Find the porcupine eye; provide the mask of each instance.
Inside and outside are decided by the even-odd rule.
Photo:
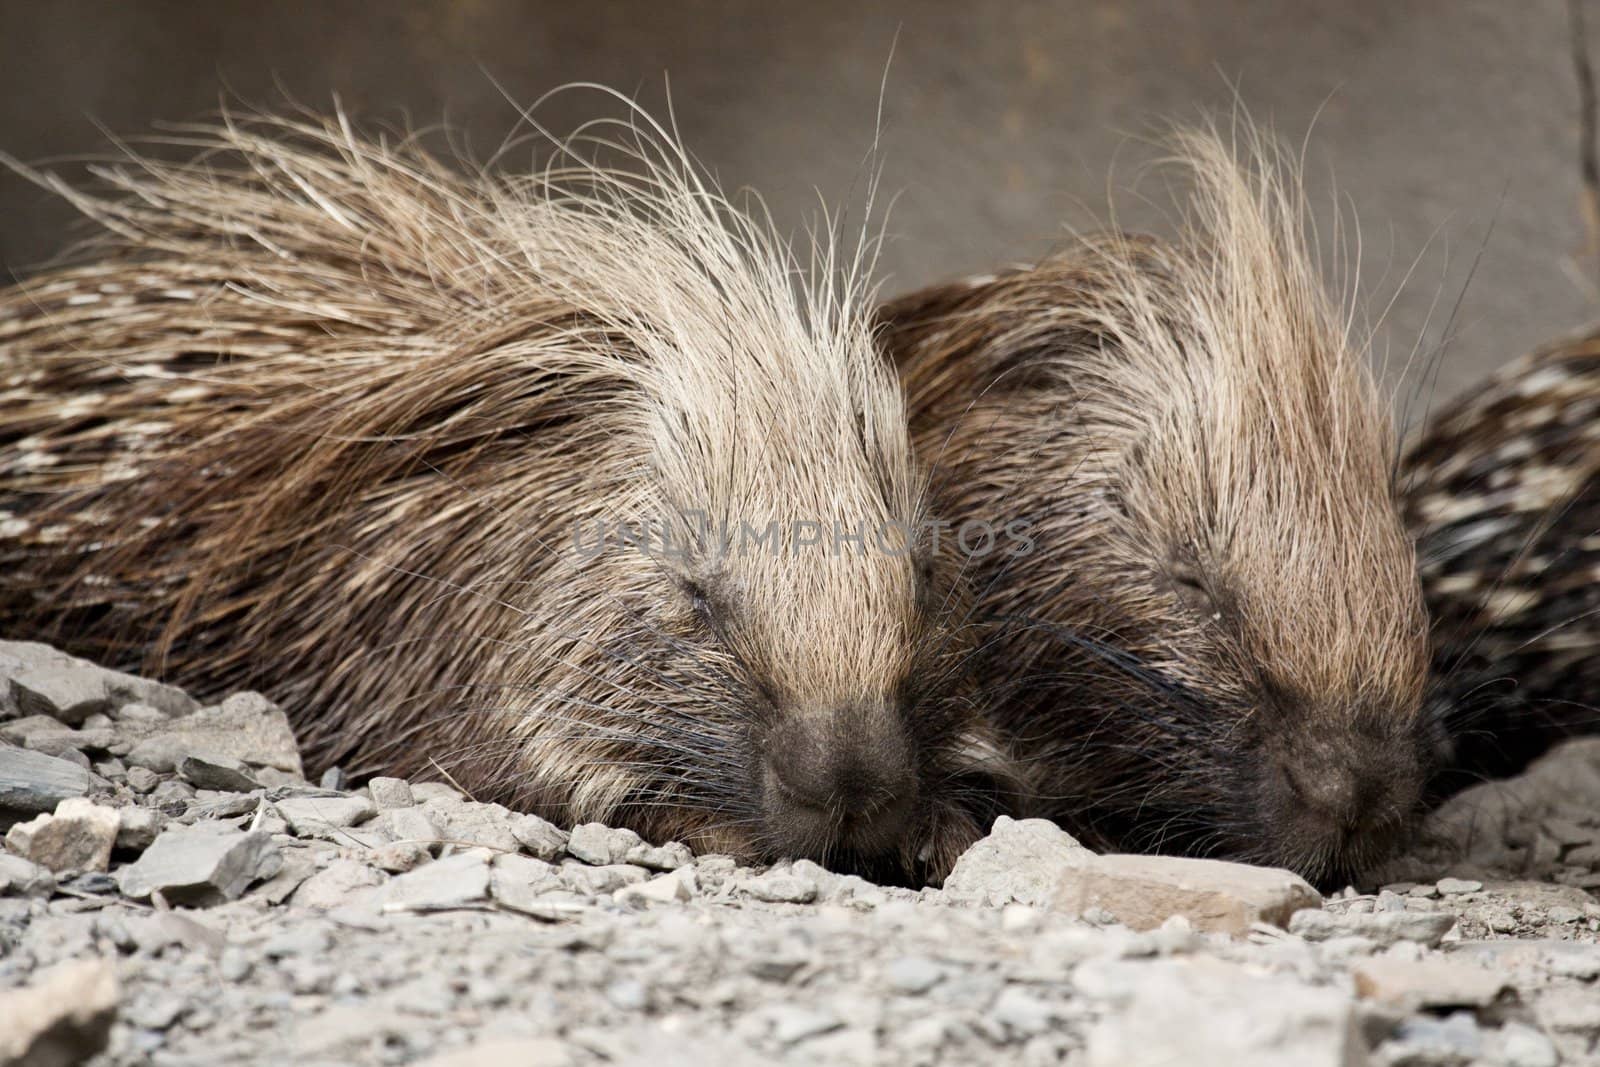
[[[1217,618],[1219,613],[1202,577],[1197,561],[1186,554],[1174,554],[1167,566],[1166,575],[1176,595],[1189,609],[1200,615],[1213,619]]]
[[[698,621],[709,628],[715,629],[717,621],[717,613],[713,600],[703,585],[692,579],[685,579],[682,583],[683,592],[691,611]]]

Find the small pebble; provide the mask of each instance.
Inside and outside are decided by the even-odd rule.
[[[388,777],[375,777],[368,781],[367,788],[375,808],[380,812],[392,809],[409,808],[415,805],[415,799],[409,783],[403,779]]]
[[[161,781],[160,776],[145,767],[133,766],[126,771],[126,780],[130,789],[139,794],[150,794]]]
[[[890,989],[897,993],[908,995],[922,994],[938,983],[943,977],[943,970],[939,965],[924,957],[902,957],[891,962],[885,969],[885,979]]]

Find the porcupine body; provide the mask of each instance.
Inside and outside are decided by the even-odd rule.
[[[1433,625],[1435,695],[1447,723],[1453,751],[1440,788],[1446,792],[1480,778],[1511,774],[1563,737],[1600,729],[1600,504],[1600,332],[1591,331],[1540,349],[1473,388],[1428,422],[1404,452],[1401,474],[1407,517],[1417,541],[1419,570]]]
[[[1426,628],[1412,553],[1394,498],[1395,434],[1364,360],[1323,289],[1302,237],[1305,213],[1292,163],[1246,132],[1232,146],[1209,132],[1180,135],[1177,150],[1193,186],[1178,238],[1169,242],[1114,232],[1087,238],[1038,265],[909,295],[883,308],[884,342],[903,374],[917,447],[932,470],[937,512],[950,520],[1027,520],[1032,531],[1028,550],[974,559],[968,571],[988,633],[979,675],[997,703],[997,717],[1041,781],[1044,812],[1100,848],[1213,855],[1290,867],[1325,885],[1348,877],[1403,839],[1418,813],[1439,740],[1422,700],[1427,667]]]
[[[205,695],[256,687],[284,704],[314,765],[402,775],[445,772],[472,794],[572,823],[595,819],[753,859],[803,855],[912,880],[934,879],[983,831],[1017,782],[967,683],[953,562],[915,541],[896,553],[790,545],[797,523],[917,530],[924,514],[899,391],[872,346],[858,270],[818,248],[825,270],[808,282],[785,244],[724,200],[665,134],[618,123],[636,146],[636,177],[581,161],[518,178],[456,171],[408,141],[363,138],[340,116],[291,115],[179,127],[189,164],[129,158],[88,191],[32,170],[104,231],[69,262],[0,292],[0,569],[0,606],[8,636],[45,639],[116,665],[150,670]],[[767,539],[729,539],[746,526]]]

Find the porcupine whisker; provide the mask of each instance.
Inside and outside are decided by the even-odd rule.
[[[1128,677],[1141,683],[1155,693],[1170,699],[1201,707],[1201,702],[1191,694],[1185,686],[1159,673],[1146,668],[1116,646],[1097,641],[1072,628],[1049,620],[1033,619],[1023,616],[997,615],[989,621],[1033,632],[1041,632],[1071,646],[1091,654],[1102,662],[1119,669]]]
[[[1426,389],[1427,401],[1420,424],[1426,425],[1431,415],[1434,394],[1437,390],[1438,379],[1451,342],[1455,339],[1455,324],[1494,232],[1505,203],[1509,182],[1502,190],[1499,200],[1475,252],[1462,286],[1453,303],[1434,352],[1424,364],[1423,372],[1402,409],[1402,422],[1408,422],[1411,406]],[[1412,486],[1408,484],[1404,490],[1409,493]],[[1395,469],[1398,474],[1398,458]]]

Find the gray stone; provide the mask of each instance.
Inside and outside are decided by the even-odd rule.
[[[536,815],[524,814],[515,817],[510,824],[510,830],[523,851],[536,858],[551,861],[559,858],[566,852],[569,835],[548,821]]]
[[[1338,914],[1325,911],[1303,910],[1294,914],[1289,923],[1289,932],[1311,941],[1325,941],[1340,937],[1363,937],[1383,947],[1403,941],[1417,942],[1430,946],[1437,946],[1456,921],[1455,915],[1445,912],[1429,912],[1415,911],[1362,914]]]
[[[629,885],[643,882],[650,876],[643,868],[627,864],[616,864],[594,867],[579,863],[567,863],[560,868],[562,879],[571,890],[591,896],[598,896],[613,893]]]
[[[428,845],[414,841],[391,841],[372,850],[370,857],[371,863],[382,870],[393,873],[405,873],[429,861],[433,857]]]
[[[0,896],[47,897],[54,892],[56,880],[50,871],[21,857],[0,851]]]
[[[780,869],[774,869],[758,876],[742,878],[733,885],[737,891],[755,899],[771,903],[807,904],[816,900],[819,888],[815,882]]]
[[[38,739],[30,746],[32,750],[64,760],[86,769],[91,768],[92,764],[88,756],[74,742],[72,735],[61,735]]]
[[[377,818],[377,825],[387,832],[397,843],[418,845],[426,849],[437,851],[443,835],[427,812],[416,806],[382,811]]]
[[[40,814],[29,822],[15,824],[6,835],[6,845],[14,852],[52,871],[104,871],[108,870],[111,851],[118,835],[120,821],[117,809],[100,806],[84,798],[69,798],[60,802],[53,814]]]
[[[146,956],[155,956],[171,945],[216,957],[220,955],[227,943],[226,933],[222,930],[175,911],[154,911],[130,918],[131,935],[141,953]]]
[[[119,705],[118,718],[126,717],[128,707],[155,709],[163,717],[174,718],[188,715],[199,709],[199,703],[176,687],[149,679],[107,670],[103,674],[108,695],[114,705]]]
[[[1406,911],[1406,898],[1398,894],[1382,890],[1378,895],[1373,911]]]
[[[1534,1003],[1536,1020],[1548,1031],[1578,1034],[1591,1039],[1600,1035],[1600,997],[1590,987],[1565,985],[1545,990]]]
[[[1063,867],[1053,907],[1077,915],[1096,907],[1134,930],[1156,929],[1171,916],[1184,915],[1197,931],[1244,935],[1258,922],[1285,928],[1295,912],[1321,907],[1321,897],[1306,881],[1289,871],[1214,860],[1150,855],[1079,856]]]
[[[186,783],[172,779],[162,780],[150,795],[152,804],[164,813],[179,818],[186,813],[195,796],[195,790]]]
[[[287,821],[278,810],[275,804],[260,796],[247,828],[254,831],[278,835],[292,836]],[[249,796],[254,797],[258,795],[253,793]]]
[[[291,896],[308,880],[317,874],[320,869],[316,857],[309,848],[300,846],[280,847],[281,862],[278,871],[255,888],[252,893],[253,897],[273,905],[280,904]],[[344,897],[334,903],[344,903]]]
[[[161,780],[158,774],[148,768],[137,766],[130,766],[126,774],[126,780],[129,787],[133,792],[146,795],[152,792],[159,784]]]
[[[1050,1028],[1056,1014],[1052,1005],[1020,987],[1012,985],[1002,990],[989,1011],[989,1018],[1015,1040],[1022,1039],[1043,1033]]]
[[[93,959],[63,963],[36,976],[29,986],[0,992],[0,1063],[10,1067],[59,1067],[87,1062],[107,1048],[120,997],[114,962]]]
[[[611,865],[627,862],[627,856],[633,850],[643,845],[642,839],[632,830],[610,828],[598,823],[588,823],[577,826],[571,831],[567,844],[567,851],[576,858],[590,864],[599,865]]]
[[[804,1047],[805,1056],[809,1061],[843,1067],[872,1067],[884,1061],[875,1033],[868,1027],[843,1027],[808,1041]]]
[[[461,802],[464,798],[459,790],[445,782],[437,781],[416,782],[410,782],[413,796],[416,804],[427,804],[440,801]]]
[[[843,1027],[843,1021],[832,1012],[789,1004],[781,1004],[768,1010],[773,1037],[782,1044],[792,1045]]]
[[[165,829],[135,863],[122,868],[116,875],[123,894],[141,900],[159,891],[168,902],[204,906],[238,898],[252,882],[275,874],[281,861],[276,843],[266,834],[240,832],[200,825]]]
[[[91,715],[109,710],[111,703],[107,689],[105,673],[101,668],[86,664],[40,667],[14,675],[11,679],[11,696],[16,705],[24,714],[45,715],[72,726],[78,725]]]
[[[240,816],[257,814],[265,803],[260,791],[245,793],[221,793],[206,789],[204,797],[197,796],[184,813],[181,821],[190,823],[206,820],[219,820],[236,818]],[[266,810],[271,811],[271,805]]]
[[[122,757],[131,768],[147,770],[159,774],[175,774],[178,766],[193,750],[193,744],[181,738],[163,734],[145,738],[132,745]]]
[[[604,990],[605,997],[614,1006],[625,1011],[644,1011],[649,1008],[651,1001],[649,989],[642,983],[633,979],[624,978],[610,983]]]
[[[375,814],[372,801],[360,796],[316,796],[311,797],[291,797],[276,801],[274,805],[296,835],[305,836],[313,833],[356,826]]]
[[[35,714],[7,722],[0,726],[0,741],[38,750],[37,743],[45,739],[55,737],[70,737],[78,732],[51,716]]]
[[[751,961],[748,968],[750,974],[766,981],[785,983],[789,981],[812,962],[809,956],[798,954],[781,953],[761,956]]]
[[[85,796],[98,780],[85,768],[63,759],[7,744],[0,744],[0,809],[29,813],[52,812],[63,799]]]
[[[1551,974],[1587,981],[1600,978],[1600,944],[1565,941],[1551,942],[1551,953],[1543,962]]]
[[[50,645],[32,641],[0,641],[0,674],[7,677],[42,666],[58,666],[80,664],[84,662]]]
[[[475,849],[438,860],[393,878],[385,889],[382,904],[383,911],[438,911],[484,904],[489,897],[491,852],[483,849]]]
[[[260,694],[242,693],[228,697],[220,706],[204,708],[187,716],[152,725],[152,733],[135,744],[124,757],[129,764],[164,773],[172,773],[186,756],[196,756],[215,762],[233,759],[253,767],[270,768],[303,777],[303,770],[291,728],[284,713]]]
[[[1289,1063],[1299,1067],[1353,1067],[1365,1061],[1365,1048],[1351,997],[1337,990],[1290,984],[1276,976],[1255,974],[1241,966],[1208,958],[1116,964],[1117,978],[1105,990],[1121,1003],[1121,1009],[1107,1014],[1088,1033],[1085,1067],[1169,1067],[1174,1064],[1262,1067]],[[1074,982],[1081,989],[1097,983],[1082,981],[1075,971]]]
[[[265,941],[260,947],[261,954],[269,959],[277,960],[301,957],[319,957],[325,955],[333,948],[334,942],[330,931],[322,925],[301,924],[279,933]]]
[[[517,852],[520,846],[512,831],[513,814],[502,805],[469,801],[449,802],[435,801],[424,806],[428,814],[438,825],[441,839],[454,845],[484,847],[500,852]]]
[[[682,867],[643,882],[625,886],[615,892],[618,902],[638,901],[648,903],[670,903],[687,901],[693,897],[695,889],[695,875],[692,867]]]
[[[1436,884],[1439,893],[1446,896],[1473,893],[1481,891],[1484,887],[1482,881],[1454,878],[1442,878]]]
[[[548,894],[565,888],[559,869],[550,863],[514,854],[500,854],[494,858],[491,870],[490,892],[495,901],[514,910],[542,916],[548,909],[542,898]]]
[[[1500,1028],[1497,1041],[1500,1058],[1507,1067],[1558,1067],[1559,1056],[1555,1047],[1548,1037],[1532,1027],[1516,1021],[1508,1021]]]
[[[350,860],[336,860],[323,869],[304,878],[288,899],[296,906],[325,911],[350,904],[354,896],[362,891],[384,885],[388,880],[384,874],[365,864]]]
[[[416,803],[409,783],[402,779],[390,777],[373,777],[367,784],[369,794],[376,809],[381,812],[392,809],[409,808]]]
[[[185,1012],[188,1005],[185,999],[175,995],[167,994],[148,999],[135,1000],[124,1012],[124,1017],[134,1025],[149,1030],[165,1030],[171,1027]]]
[[[248,978],[254,969],[254,962],[245,951],[237,947],[230,946],[223,951],[218,963],[218,974],[226,983],[237,984]]]
[[[550,1038],[532,1038],[485,1039],[469,1046],[431,1057],[418,1063],[416,1067],[571,1067],[577,1060],[572,1048],[563,1042]]]
[[[692,862],[693,856],[687,847],[677,842],[670,842],[662,846],[652,846],[643,843],[629,850],[625,858],[625,862],[660,871],[670,871],[678,869]]]
[[[260,788],[260,784],[247,771],[245,764],[239,760],[220,756],[208,758],[190,755],[184,757],[178,765],[178,773],[187,781],[198,789],[207,789],[223,791],[248,792]]]
[[[405,1049],[420,1031],[417,1013],[397,1010],[388,1004],[354,1002],[334,1005],[293,1027],[290,1046],[296,1060],[319,1064],[351,1064],[359,1061],[353,1053],[361,1047],[380,1047],[390,1043]]]
[[[1389,1061],[1420,1065],[1425,1063],[1448,1064],[1469,1063],[1478,1059],[1484,1048],[1483,1036],[1470,1013],[1458,1012],[1443,1019],[1421,1016],[1402,1020],[1394,1032],[1393,1040],[1380,1050],[1381,1056],[1395,1046],[1399,1055],[1390,1057]]]
[[[168,716],[155,707],[136,702],[123,705],[114,709],[112,716],[116,722],[128,724],[135,727],[148,728],[165,720]]]
[[[1414,961],[1384,956],[1363,960],[1351,969],[1358,996],[1409,1011],[1458,1007],[1482,1008],[1492,1004],[1508,986],[1506,977],[1479,966],[1436,956]]]
[[[973,845],[960,857],[944,885],[944,893],[951,901],[988,904],[994,907],[1014,902],[1038,906],[1050,906],[1057,895],[1065,872],[1088,862],[1095,855],[1050,821],[1039,819],[1016,820],[1000,815],[989,835]]]
[[[924,993],[938,983],[944,976],[944,968],[925,957],[901,957],[891,962],[885,969],[885,980],[892,991],[900,994],[915,995]]]

